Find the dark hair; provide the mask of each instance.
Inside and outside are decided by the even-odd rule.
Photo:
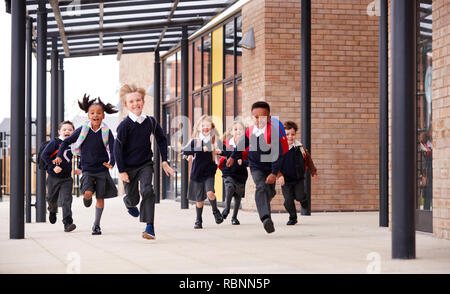
[[[253,104],[251,110],[255,109],[256,108],[262,108],[266,109],[270,114],[270,107],[268,103],[264,101],[258,101],[254,103]]]
[[[86,96],[86,94],[85,93],[82,99],[82,102],[78,101],[78,104],[80,108],[81,109],[87,113],[91,105],[99,105],[102,107],[103,111],[109,114],[116,113],[119,111],[115,109],[115,106],[109,103],[105,104],[101,101],[100,97],[90,100],[89,99],[90,96]],[[98,100],[98,102],[94,101]]]
[[[71,121],[67,120],[62,122],[58,125],[58,132],[64,124],[68,124],[72,126],[73,130],[75,130],[75,129],[74,125]]]
[[[294,129],[296,133],[298,131],[298,127],[296,123],[292,121],[286,121],[284,124],[284,126],[285,130]]]

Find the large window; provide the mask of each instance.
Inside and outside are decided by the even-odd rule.
[[[209,32],[209,34],[203,37],[203,50],[202,48],[203,56],[203,88],[211,83],[211,67],[212,69],[211,62],[211,57],[212,59],[211,52],[212,45],[211,42],[211,35]]]
[[[165,101],[168,101],[176,97],[176,59],[175,55],[171,55],[171,56],[164,60],[163,64],[164,78],[163,82],[164,86],[163,88],[164,92],[163,96]]]
[[[225,25],[224,28],[224,69],[225,79],[229,78],[234,76],[235,72],[234,65],[234,35],[235,30],[234,25],[234,21],[231,21]]]

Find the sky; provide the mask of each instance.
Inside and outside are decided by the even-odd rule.
[[[86,93],[92,98],[100,96],[103,102],[108,102],[117,105],[119,101],[118,90],[120,86],[119,81],[119,63],[116,59],[116,55],[107,55],[109,56],[88,57],[68,58],[64,60],[65,82],[65,119],[71,119],[77,115],[86,115],[78,108],[77,101]],[[2,56],[2,62],[0,68],[0,89],[2,89],[2,94],[0,112],[0,123],[5,118],[10,117],[11,63],[11,15],[5,12],[5,1],[0,1],[0,33],[4,41],[2,46],[0,46],[0,56]],[[32,61],[33,80],[32,89],[32,112],[34,117],[36,113],[36,60],[33,54]],[[47,116],[50,116],[50,101],[51,77],[49,72],[47,75]],[[47,71],[51,70],[49,60],[47,66]]]

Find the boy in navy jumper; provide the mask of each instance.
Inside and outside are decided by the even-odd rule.
[[[289,146],[289,151],[283,156],[280,171],[281,174],[278,179],[281,186],[283,195],[285,200],[284,205],[289,214],[289,219],[286,225],[295,225],[297,222],[297,213],[294,201],[295,200],[299,201],[304,209],[308,207],[307,198],[304,189],[304,179],[307,163],[303,155],[304,152],[302,144],[296,140],[296,133],[298,129],[297,125],[291,121],[287,121],[284,125]],[[313,177],[315,175],[315,171],[310,173]]]
[[[54,160],[57,152],[63,140],[69,137],[74,131],[74,126],[72,122],[68,121],[65,121],[59,124],[58,129],[59,137],[51,140],[46,146],[42,152],[41,159],[46,163],[48,176],[47,181],[47,191],[48,189],[47,199],[49,214],[49,220],[53,225],[56,221],[56,216],[58,209],[58,202],[59,202],[63,212],[63,217],[62,221],[64,225],[64,231],[69,232],[74,230],[77,226],[73,223],[71,206],[72,204],[72,193],[73,179],[71,175],[72,169],[72,157],[73,157],[70,146],[63,150],[63,161],[58,165],[54,164]]]
[[[231,167],[235,160],[242,159],[242,154],[244,150],[248,150],[248,162],[252,177],[256,185],[255,200],[259,216],[267,233],[271,233],[275,231],[271,215],[270,202],[276,194],[275,189],[276,178],[280,169],[280,160],[288,148],[283,125],[277,120],[270,117],[270,108],[269,104],[263,101],[253,103],[251,111],[254,125],[246,129],[245,134],[238,144],[237,150],[232,153],[226,164],[227,167]]]
[[[55,160],[56,164],[61,164],[64,151],[69,145],[74,144],[72,150],[75,155],[80,155],[81,159],[82,178],[81,179],[81,191],[83,194],[83,200],[85,207],[90,207],[94,192],[96,196],[96,205],[95,220],[92,229],[92,235],[101,235],[100,221],[104,206],[104,199],[109,198],[117,197],[117,189],[111,177],[108,169],[112,169],[115,163],[113,154],[114,142],[114,137],[110,129],[102,122],[104,118],[105,112],[110,114],[118,111],[109,103],[105,105],[99,98],[91,100],[85,95],[79,105],[82,110],[88,113],[89,122],[84,123],[69,137],[62,142]]]
[[[219,224],[223,222],[223,218],[217,207],[214,185],[215,175],[217,168],[215,157],[218,150],[218,133],[211,118],[206,115],[202,115],[194,125],[192,135],[193,139],[183,148],[182,152],[189,160],[193,157],[193,161],[190,174],[188,192],[188,199],[196,202],[196,220],[194,225],[194,229],[202,229],[202,214],[204,202],[208,197],[216,223]]]
[[[231,155],[240,139],[244,133],[245,127],[243,123],[239,121],[235,121],[232,125],[230,133],[232,134],[228,140],[226,134],[223,139],[224,143],[223,150],[219,153],[222,157],[220,161],[219,167],[222,171],[222,177],[224,181],[226,206],[222,213],[222,217],[226,219],[230,211],[231,200],[234,198],[234,209],[231,221],[232,225],[239,225],[240,223],[237,216],[242,198],[245,196],[245,186],[248,176],[246,155],[243,154],[243,159],[240,159],[230,167],[223,164]]]
[[[145,90],[132,85],[125,84],[120,91],[120,96],[124,106],[129,110],[129,114],[119,125],[117,129],[117,136],[114,151],[118,169],[120,174],[120,179],[123,181],[126,195],[123,200],[130,214],[135,217],[140,216],[140,221],[146,223],[146,228],[141,237],[147,239],[155,239],[154,224],[155,196],[153,189],[152,182],[153,168],[151,143],[150,136],[154,135],[161,155],[162,163],[162,167],[167,176],[175,174],[173,170],[167,163],[167,141],[162,129],[154,117],[144,115],[142,112],[144,104]],[[136,207],[140,199],[140,193],[142,197],[140,205],[140,210]],[[138,189],[138,183],[140,183],[140,192]]]

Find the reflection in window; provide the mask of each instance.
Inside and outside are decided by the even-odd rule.
[[[236,72],[237,74],[241,73],[242,69],[242,48],[239,46],[237,46],[236,49]],[[242,17],[239,15],[236,19],[236,44],[237,44],[241,41],[242,37]]]
[[[226,129],[231,126],[235,116],[234,107],[234,87],[233,82],[231,82],[224,85],[224,99],[225,103],[224,120],[224,130],[228,130]]]
[[[204,37],[203,38],[203,88],[211,83],[211,33],[210,33]]]
[[[166,59],[164,63],[164,70],[165,78],[164,76],[165,92],[164,90],[165,96],[165,101],[167,101],[173,98],[175,98],[176,92],[175,94],[176,87],[175,89],[176,77],[176,64],[175,55],[172,55]]]
[[[199,93],[193,96],[193,112],[192,121],[192,125],[201,117],[203,113],[202,102],[202,97],[201,93]]]
[[[177,84],[176,89],[177,87],[176,97],[180,97],[181,95],[181,52],[180,50],[176,53],[177,71],[177,77],[176,82],[177,80]]]
[[[202,48],[201,41],[196,41],[198,42],[193,43],[194,53],[194,61],[192,65],[193,65],[194,69],[194,90],[197,90],[201,88],[202,67],[200,66],[202,65],[201,60],[202,57],[201,52],[201,46]]]
[[[234,21],[232,21],[225,25],[224,30],[224,57],[225,79],[232,77],[235,73],[234,72]]]
[[[421,210],[432,210],[432,140],[432,43],[432,8],[431,1],[426,1],[422,0],[420,4],[420,28],[417,39],[418,44],[417,65],[417,143],[418,146],[417,151],[417,179],[418,185],[417,194],[417,208]]]
[[[211,106],[210,108],[211,100],[211,93],[210,91],[207,91],[203,92],[203,114],[206,114],[211,115],[211,110],[210,112]]]
[[[236,81],[236,116],[242,116],[242,80],[240,79]]]

